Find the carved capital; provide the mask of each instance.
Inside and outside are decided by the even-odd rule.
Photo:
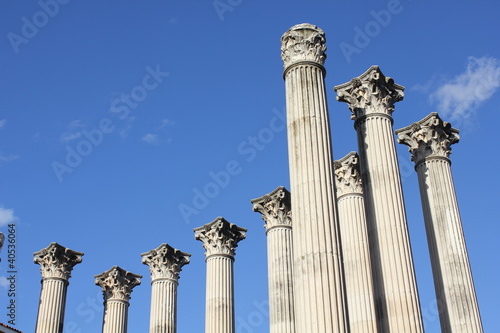
[[[282,226],[291,227],[291,203],[290,192],[284,187],[280,186],[270,193],[258,198],[251,200],[254,212],[258,212],[262,214],[262,219],[266,222],[265,225],[266,231],[273,227]]]
[[[130,299],[132,290],[135,286],[140,285],[142,276],[124,270],[117,266],[113,266],[111,269],[95,276],[95,284],[102,288],[104,299],[106,301],[111,300],[120,300],[128,302]]]
[[[324,31],[313,24],[303,23],[294,26],[284,33],[281,39],[281,57],[284,63],[284,68],[287,68],[293,64],[301,62],[313,62],[322,66],[326,58],[326,40]]]
[[[237,246],[237,243],[245,238],[247,229],[239,227],[234,224],[230,223],[220,216],[213,221],[201,227],[194,229],[195,235],[195,239],[203,242],[203,246],[206,251],[205,253],[206,257],[214,255],[224,255],[233,257],[235,254],[235,250]]]
[[[191,254],[189,254],[173,248],[167,244],[163,243],[155,249],[145,253],[141,254],[142,258],[142,263],[149,266],[152,280],[163,278],[172,279],[170,280],[178,281],[180,272],[181,272],[183,266],[189,263]]]
[[[337,196],[339,196],[350,193],[363,193],[362,185],[362,181],[359,166],[359,158],[357,152],[351,152],[339,160],[334,161],[335,174],[336,182]]]
[[[83,253],[71,250],[53,242],[47,247],[39,251],[34,253],[34,262],[40,265],[41,274],[43,279],[50,278],[59,278],[67,280],[71,277],[71,272],[74,266],[82,261]]]
[[[427,158],[436,156],[448,158],[451,153],[451,145],[459,142],[459,130],[452,128],[450,123],[442,121],[438,114],[434,112],[418,122],[416,122],[411,125],[396,131],[398,138],[398,142],[407,146],[412,156],[412,160],[418,165]]]
[[[390,116],[394,110],[394,103],[401,101],[404,96],[404,87],[396,84],[392,78],[384,76],[378,66],[371,66],[365,73],[358,77],[352,79],[351,81],[333,88],[337,93],[336,100],[347,103],[349,108],[352,112],[351,119],[355,120],[372,113],[382,113]]]
[[[4,244],[5,238],[4,234],[1,231],[0,234],[0,252],[2,249]]]

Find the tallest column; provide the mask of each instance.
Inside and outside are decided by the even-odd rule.
[[[323,64],[326,57],[325,35],[323,31],[314,25],[300,24],[289,29],[282,37],[281,55],[284,62],[284,76],[286,87],[286,94],[291,200],[294,211],[293,232],[293,273],[296,332],[348,332],[345,295],[340,249],[339,231],[334,190],[333,163],[327,106],[324,81],[325,70]]]
[[[423,332],[422,322],[408,230],[399,169],[392,126],[393,120],[394,103],[402,101],[404,87],[394,83],[393,79],[384,76],[377,66],[373,66],[363,74],[347,83],[334,87],[338,94],[337,99],[348,104],[357,131],[362,178],[364,186],[365,202],[375,293],[376,308],[380,332],[401,333]]]

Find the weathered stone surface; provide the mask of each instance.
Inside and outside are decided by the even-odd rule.
[[[324,82],[325,37],[321,29],[309,24],[302,24],[293,27],[282,36],[282,57],[284,61],[285,73],[288,143],[290,173],[291,201],[294,208],[293,229],[293,272],[295,320],[296,332],[348,332],[347,314],[337,212],[334,185],[333,165],[330,130]]]
[[[438,307],[442,332],[447,333],[483,332],[481,320],[461,221],[450,164],[451,145],[459,141],[458,130],[452,128],[450,124],[441,120],[437,113],[432,113],[420,121],[396,131],[399,137],[399,142],[408,146],[417,171],[424,215]]]
[[[335,87],[338,101],[347,103],[351,111],[358,137],[358,145],[362,178],[364,186],[365,200],[374,285],[377,316],[380,332],[423,332],[423,327],[408,230],[399,169],[392,126],[393,120],[394,103],[402,100],[404,88],[383,74],[377,66],[372,66],[363,74],[347,83]]]
[[[203,247],[207,250],[205,254],[207,258],[213,255],[226,255],[232,257],[234,257],[238,242],[246,237],[246,229],[238,227],[234,224],[230,223],[220,216],[213,221],[201,227],[194,229],[195,233],[195,239],[203,242]]]
[[[251,200],[253,206],[253,210],[262,214],[262,218],[265,222],[267,238],[268,260],[269,309],[270,333],[295,333],[295,327],[293,297],[293,277],[292,273],[293,263],[292,226],[290,193],[284,187],[280,186],[270,193],[256,199]]]
[[[39,304],[36,328],[36,333],[62,333],[63,329],[68,281],[71,276],[71,272],[76,264],[80,263],[82,260],[83,253],[71,250],[56,243],[52,243],[47,247],[34,253],[34,262],[40,265],[42,277],[42,287]]]

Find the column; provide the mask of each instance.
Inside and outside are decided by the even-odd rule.
[[[379,324],[379,332],[401,333],[423,332],[423,327],[406,216],[399,169],[392,126],[393,120],[394,103],[402,100],[404,87],[394,83],[393,79],[384,76],[377,66],[373,66],[360,76],[334,88],[337,93],[337,99],[348,104],[358,137],[360,164],[364,188],[369,240],[370,244],[377,316]]]
[[[450,124],[441,120],[437,113],[432,113],[422,120],[397,131],[399,142],[408,146],[417,171],[434,280],[442,333],[468,333],[483,332],[481,320],[461,221],[451,170],[451,163],[449,157],[451,153],[451,145],[459,141],[458,130],[452,128]]]
[[[337,196],[340,229],[344,267],[350,330],[351,333],[362,333],[377,332],[377,327],[372,273],[371,269],[370,252],[361,176],[359,169],[359,159],[357,153],[351,152],[339,160],[335,161],[336,190]]]
[[[179,275],[183,266],[189,263],[190,254],[182,252],[173,248],[167,244],[163,243],[158,247],[146,253],[141,254],[142,258],[142,263],[148,265],[151,274],[152,284],[151,308],[150,319],[150,333],[176,333],[177,305],[177,290]]]
[[[2,249],[4,244],[5,238],[4,234],[1,231],[0,234],[0,252]]]
[[[292,278],[292,267],[293,259],[292,252],[293,248],[292,243],[291,203],[290,192],[281,186],[272,192],[256,199],[251,200],[253,206],[253,210],[262,214],[262,218],[265,222],[266,233],[267,237],[269,302],[270,333],[295,333]]]
[[[246,229],[237,226],[227,221],[222,217],[218,217],[213,221],[201,227],[194,229],[195,235],[195,239],[202,241],[205,252],[207,266],[206,285],[206,305],[205,328],[205,333],[235,333],[234,298],[234,289],[233,266],[235,252],[238,242],[246,237]]]
[[[325,71],[323,66],[326,56],[325,33],[319,28],[310,24],[299,24],[289,29],[281,38],[281,54],[284,65],[284,75],[286,90],[287,124],[291,192],[291,201],[294,208],[293,243],[293,272],[295,323],[297,332],[348,332],[347,308],[345,296],[343,272],[334,188],[333,164],[329,121],[324,81]]]
[[[113,266],[111,269],[95,276],[95,283],[102,288],[104,299],[104,307],[103,324],[102,333],[127,333],[128,311],[130,296],[133,288],[140,284],[141,275],[134,274],[124,270],[117,266]]]
[[[42,283],[36,328],[35,333],[63,333],[63,327],[68,283],[74,266],[82,261],[83,253],[71,250],[53,242],[47,247],[39,251],[34,253],[34,262],[40,266],[42,278],[41,285]]]

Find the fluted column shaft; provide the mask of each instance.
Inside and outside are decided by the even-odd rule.
[[[422,321],[410,242],[398,163],[392,127],[393,104],[403,99],[403,87],[395,84],[393,80],[384,76],[377,66],[373,66],[364,74],[348,83],[335,87],[338,94],[337,100],[347,102],[353,114],[351,118],[355,120],[355,128],[357,132],[361,170],[365,196],[365,206],[367,218],[375,293],[376,308],[379,327],[379,331],[395,333],[412,333],[423,332],[423,325]]]
[[[218,217],[217,219],[201,227],[194,229],[196,239],[202,241],[205,249],[207,271],[206,276],[206,305],[205,328],[205,333],[235,333],[234,296],[234,287],[233,264],[237,243],[246,237],[246,230],[226,221],[223,217]]]
[[[127,333],[128,313],[129,302],[123,300],[115,299],[108,299],[105,303],[104,317],[103,324],[102,333]]]
[[[39,310],[37,320],[36,332],[44,333],[55,332],[62,333],[63,331],[64,315],[68,282],[66,280],[58,278],[47,278],[42,281],[42,285],[40,297]]]
[[[397,131],[400,143],[408,145],[412,154],[412,158],[416,165],[428,242],[442,333],[478,333],[483,331],[463,230],[451,169],[449,157],[451,150],[450,145],[459,141],[458,130],[451,128],[450,124],[442,121],[436,113],[432,113],[424,119],[412,125]]]
[[[34,254],[34,262],[40,265],[40,269],[42,274],[42,282],[36,328],[35,333],[62,333],[63,329],[67,290],[69,283],[69,279],[74,266],[82,261],[83,253],[71,250],[56,243],[52,243],[47,247],[35,253]]]
[[[377,322],[375,308],[373,281],[371,268],[370,253],[361,178],[359,171],[359,160],[356,153],[352,152],[335,162],[335,169],[337,189],[339,219],[344,265],[347,300],[349,315],[349,322],[351,333],[364,333],[377,332]]]
[[[177,317],[177,290],[179,275],[183,266],[189,263],[190,254],[182,252],[165,243],[163,243],[155,249],[145,253],[141,254],[143,264],[148,265],[151,273],[152,285],[150,324],[150,333],[175,333],[177,325],[176,321]]]
[[[340,247],[339,230],[334,189],[333,166],[329,120],[325,93],[323,64],[326,48],[323,30],[308,24],[302,24],[293,27],[282,36],[282,58],[285,64],[285,74],[289,160],[290,172],[291,200],[294,211],[293,240],[294,303],[296,328],[297,332],[348,332],[347,314]]]
[[[294,333],[295,329],[294,308],[293,299],[294,294],[293,289],[293,251],[291,211],[290,193],[283,187],[279,187],[270,193],[259,198],[252,200],[254,211],[260,212],[265,223],[267,239],[268,268],[269,310],[270,333]]]

